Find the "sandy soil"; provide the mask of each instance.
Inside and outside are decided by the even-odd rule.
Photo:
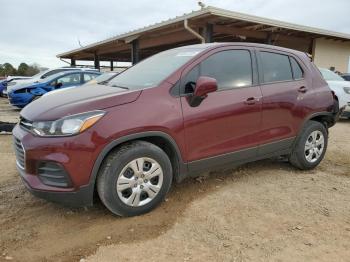
[[[20,110],[15,108],[9,104],[9,102],[7,98],[0,97],[0,121],[5,122],[16,123],[18,120],[19,112]]]
[[[210,176],[197,179],[190,179],[173,187],[166,201],[158,208],[149,214],[132,218],[121,218],[113,216],[100,204],[88,209],[70,209],[35,198],[28,193],[20,181],[15,169],[10,136],[0,135],[0,260],[27,261],[208,261],[350,261],[350,121],[342,121],[331,129],[329,147],[325,159],[317,169],[307,172],[297,171],[286,163],[273,160],[266,160],[246,165],[238,169],[214,172]]]

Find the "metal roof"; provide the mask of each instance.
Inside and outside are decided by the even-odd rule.
[[[134,37],[146,32],[183,21],[187,19],[196,18],[203,16],[210,15],[218,16],[219,17],[233,19],[247,22],[275,27],[291,30],[315,34],[326,37],[332,37],[345,40],[350,40],[350,34],[346,34],[333,31],[316,28],[277,20],[250,15],[228,10],[209,6],[193,12],[186,14],[173,18],[138,29],[131,31],[97,42],[88,45],[83,47],[79,48],[63,53],[57,55],[57,57],[67,57],[76,53],[105,44],[115,41],[119,40],[123,40]]]

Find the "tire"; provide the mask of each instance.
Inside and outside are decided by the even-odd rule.
[[[171,162],[165,152],[157,146],[151,143],[143,141],[135,141],[122,146],[111,152],[104,161],[99,171],[97,182],[97,192],[103,204],[113,213],[120,216],[134,216],[146,213],[158,206],[165,197],[171,186],[173,178]]]
[[[325,153],[327,149],[328,139],[328,133],[326,127],[322,123],[314,121],[308,121],[301,132],[297,139],[292,152],[290,156],[289,161],[292,165],[302,170],[309,170],[314,168],[321,162],[324,157]],[[322,139],[323,135],[323,144],[321,143]]]

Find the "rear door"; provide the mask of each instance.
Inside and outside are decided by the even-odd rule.
[[[181,100],[183,111],[186,144],[187,148],[187,160],[194,163],[189,165],[189,169],[205,169],[205,164],[196,164],[197,160],[206,159],[205,162],[210,166],[219,165],[236,160],[246,159],[255,156],[257,152],[258,138],[258,133],[260,129],[261,119],[261,92],[257,82],[256,68],[254,52],[248,48],[228,48],[218,51],[213,51],[205,56],[204,60],[191,66],[185,70],[181,80]],[[199,76],[208,76],[216,79],[218,83],[218,91],[211,93],[202,102],[199,106],[191,107],[189,103],[188,96],[192,93],[196,82]],[[243,150],[234,156],[228,153],[240,151]]]
[[[289,148],[293,142],[293,139],[297,134],[298,129],[306,114],[309,110],[307,104],[311,101],[305,102],[304,97],[311,91],[311,82],[310,75],[306,74],[307,68],[298,57],[291,54],[268,49],[258,49],[257,54],[262,95],[262,121],[261,144],[271,144],[268,146],[262,146],[258,154],[266,154]]]

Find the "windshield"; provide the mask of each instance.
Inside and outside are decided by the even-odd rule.
[[[335,73],[327,69],[320,69],[320,71],[322,75],[326,81],[345,81],[344,79]]]
[[[40,72],[32,76],[32,78],[36,78],[34,79],[39,78],[44,74],[50,70],[43,70],[45,71],[40,71]]]
[[[147,59],[146,59],[118,75],[109,82],[108,85],[120,87],[124,87],[135,90],[140,89],[148,88],[157,86],[162,81],[166,78],[172,73],[202,51],[205,49],[203,48],[176,48],[178,49],[173,49],[159,53]]]
[[[61,72],[54,74],[42,79],[38,79],[38,81],[36,82],[40,83],[44,83],[53,81],[55,78],[61,75],[65,75],[63,74],[67,73],[67,71],[65,72]]]

